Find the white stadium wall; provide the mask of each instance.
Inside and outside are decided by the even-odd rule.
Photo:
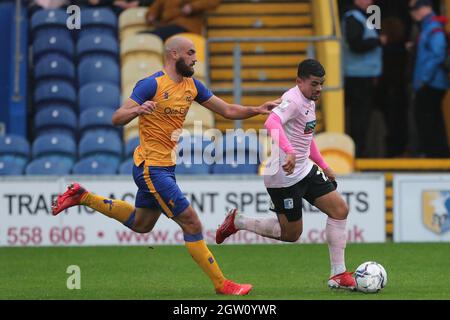
[[[93,192],[106,196],[125,200],[134,203],[136,188],[131,177],[118,177],[110,177],[16,178],[5,178],[0,180],[0,246],[57,246],[112,245],[160,245],[183,244],[183,235],[177,224],[162,215],[152,232],[145,234],[134,233],[116,221],[85,207],[74,207],[53,217],[50,210],[51,201],[73,181],[77,181]],[[215,231],[217,227],[223,220],[228,209],[235,207],[249,215],[265,215],[274,214],[269,211],[270,199],[264,187],[262,177],[242,177],[212,176],[199,178],[178,176],[177,180],[181,188],[199,215],[204,228],[204,235],[208,243],[214,243]],[[349,242],[385,242],[385,191],[383,175],[356,175],[340,178],[338,189],[349,205],[350,211],[347,225]],[[304,230],[299,243],[325,243],[325,229],[326,216],[304,201]],[[225,244],[243,244],[278,243],[280,242],[263,238],[249,232],[241,231],[226,240]]]

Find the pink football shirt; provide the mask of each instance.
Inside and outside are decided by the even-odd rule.
[[[296,156],[296,164],[293,174],[286,176],[286,172],[282,168],[285,162],[286,155],[276,144],[272,144],[272,152],[270,158],[268,159],[264,174],[264,178],[265,186],[269,188],[282,188],[292,186],[304,178],[309,173],[313,166],[313,162],[309,160],[310,151],[310,147],[316,123],[315,106],[314,101],[305,98],[297,85],[283,94],[281,104],[272,111],[277,114],[281,120],[286,136],[293,148]]]

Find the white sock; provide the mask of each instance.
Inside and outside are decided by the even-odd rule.
[[[330,259],[331,265],[331,276],[342,273],[346,271],[345,260],[344,256],[346,244],[346,220],[336,220],[328,217],[326,227],[326,235],[329,248]]]
[[[277,218],[275,217],[264,217],[266,218],[258,217],[254,217],[246,216],[243,214],[237,214],[235,218],[234,223],[237,229],[242,230],[247,230],[255,233],[264,237],[266,237],[279,240],[281,237],[281,227]]]

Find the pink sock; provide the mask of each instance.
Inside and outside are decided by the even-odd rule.
[[[247,230],[255,233],[262,236],[271,238],[279,240],[281,236],[281,227],[277,218],[275,217],[264,217],[266,218],[245,216],[244,214],[237,214],[234,223],[237,229],[242,230]]]
[[[328,217],[326,225],[326,235],[329,248],[331,267],[331,274],[332,276],[346,271],[344,253],[346,245],[346,220],[336,220]]]

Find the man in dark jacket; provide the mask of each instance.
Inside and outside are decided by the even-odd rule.
[[[344,59],[343,64],[345,79],[345,100],[347,119],[347,130],[354,140],[356,149],[356,157],[363,157],[365,154],[365,147],[369,123],[377,80],[382,72],[382,50],[381,46],[386,43],[386,37],[378,34],[377,30],[369,28],[367,24],[368,16],[366,12],[368,7],[373,4],[373,0],[354,0],[354,5],[349,10],[345,12],[342,23],[342,27],[344,39],[343,53]]]
[[[418,39],[417,45],[413,84],[415,92],[415,104],[416,122],[418,137],[418,151],[420,156],[440,158],[450,156],[449,148],[446,136],[445,124],[442,109],[442,101],[450,85],[448,74],[443,65],[447,55],[447,44],[444,25],[442,17],[437,17],[433,10],[431,0],[412,0],[409,4],[410,13],[414,20],[420,23],[421,32]]]

